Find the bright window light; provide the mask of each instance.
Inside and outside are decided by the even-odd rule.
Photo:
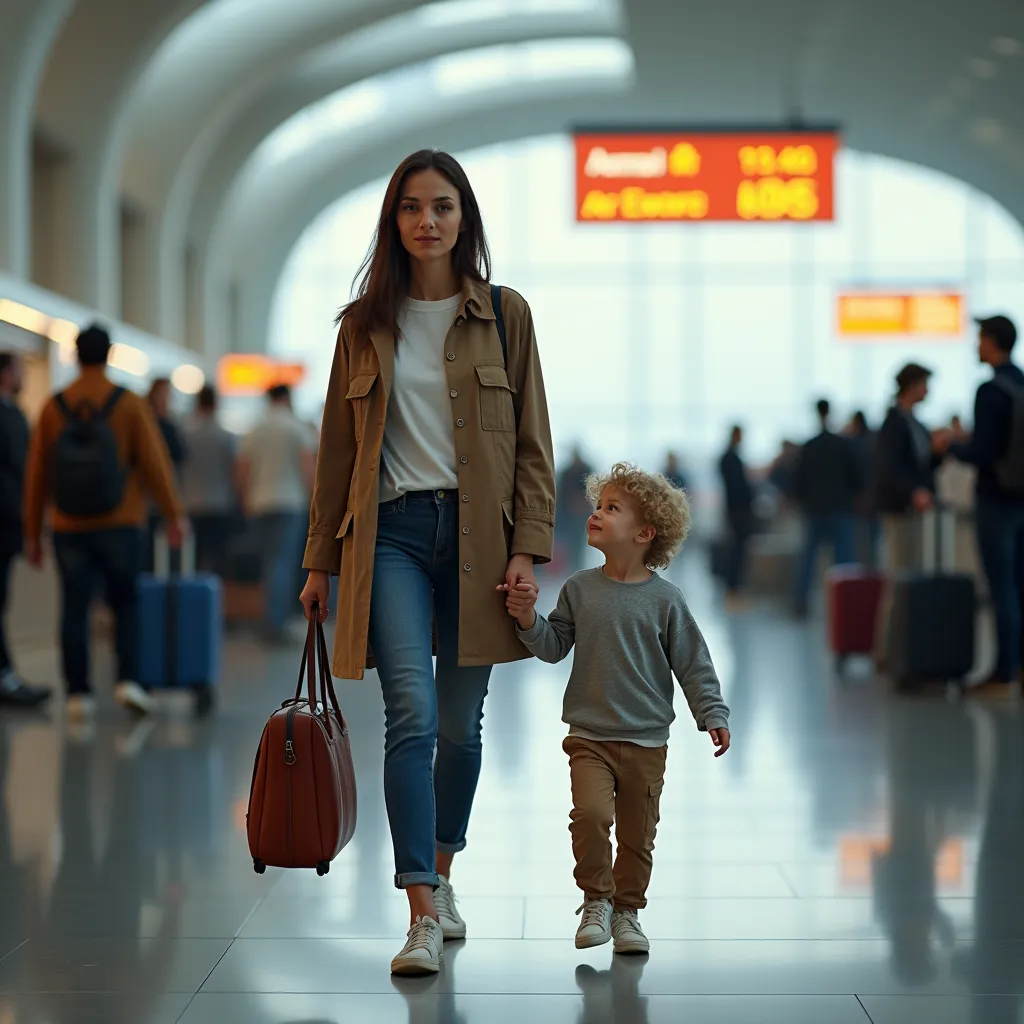
[[[170,378],[173,386],[179,391],[185,394],[192,395],[197,394],[203,387],[205,383],[205,375],[201,368],[191,364],[182,364],[173,371]]]
[[[496,86],[504,82],[515,83],[592,75],[611,76],[626,76],[632,73],[634,65],[632,50],[620,39],[606,38],[602,39],[559,39],[485,48],[461,54],[446,55],[432,62],[434,84],[439,93],[448,96]]]
[[[150,359],[142,350],[126,344],[116,343],[112,345],[108,362],[111,367],[135,376],[144,377],[150,370]]]
[[[617,0],[447,0],[426,5],[418,10],[417,16],[423,25],[446,26],[533,14],[584,13],[606,10],[618,10]]]

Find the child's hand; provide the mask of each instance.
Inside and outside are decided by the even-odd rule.
[[[498,586],[498,591],[506,594],[506,607],[511,616],[517,619],[522,629],[531,629],[536,621],[536,615],[534,609],[539,594],[539,590],[534,582],[527,580],[522,580],[514,587],[510,589],[507,583]]]
[[[709,735],[717,749],[714,755],[716,758],[721,756],[729,749],[731,742],[730,729],[724,728],[710,730]]]

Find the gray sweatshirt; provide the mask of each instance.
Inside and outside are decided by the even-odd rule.
[[[573,734],[596,740],[632,742],[642,746],[658,747],[666,743],[673,720],[674,672],[700,731],[728,727],[729,710],[722,698],[720,686],[708,649],[679,589],[656,573],[646,583],[628,584],[609,579],[601,568],[576,573],[562,588],[556,607],[548,619],[538,615],[536,625],[529,631],[518,630],[522,641],[532,653],[545,662],[558,663],[576,646],[573,666],[563,701],[563,718]]]

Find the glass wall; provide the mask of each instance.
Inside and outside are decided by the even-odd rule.
[[[1004,312],[1024,323],[1024,235],[1019,224],[985,195],[945,175],[894,160],[847,150],[837,160],[837,220],[830,224],[580,225],[574,219],[572,140],[554,135],[460,154],[478,193],[492,247],[495,280],[523,292],[534,311],[559,455],[580,438],[592,459],[601,463],[625,456],[657,468],[667,448],[676,448],[699,477],[723,448],[729,423],[745,423],[751,461],[769,461],[784,438],[802,440],[814,429],[813,402],[829,396],[841,420],[860,407],[877,423],[891,398],[895,371],[911,358],[935,369],[932,394],[923,415],[936,423],[959,411],[969,419],[974,388],[981,377],[970,323],[958,340],[853,342],[836,337],[835,292],[859,287],[963,289],[975,313]],[[378,181],[344,197],[309,228],[291,257],[276,294],[270,345],[275,354],[306,360],[312,372],[298,399],[311,416],[321,405],[334,344],[333,316],[346,298],[376,221],[386,181]]]

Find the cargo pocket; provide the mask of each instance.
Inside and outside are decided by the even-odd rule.
[[[361,443],[372,403],[371,394],[374,385],[378,378],[377,373],[356,376],[350,379],[346,399],[352,404],[356,441]]]
[[[648,850],[652,850],[658,824],[660,820],[660,801],[664,785],[664,778],[649,786],[645,827],[645,846]]]
[[[505,431],[510,432],[515,430],[515,417],[513,404],[512,391],[505,368],[497,365],[484,365],[476,367],[480,388],[480,420],[482,429],[489,431]]]

